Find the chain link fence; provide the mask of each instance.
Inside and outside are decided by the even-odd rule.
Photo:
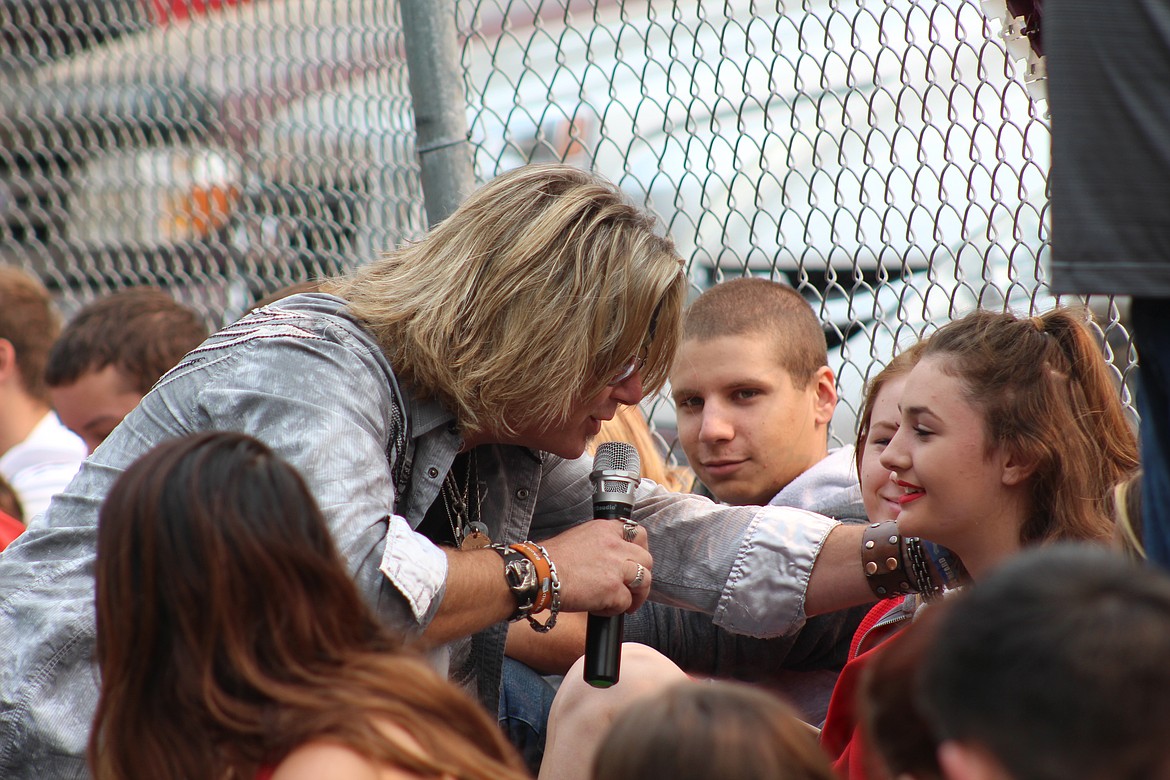
[[[848,442],[864,382],[905,343],[978,306],[1029,313],[1056,304],[1047,290],[1049,122],[1026,82],[1043,72],[1005,25],[974,0],[456,0],[461,66],[445,78],[461,80],[477,180],[527,162],[560,160],[599,171],[656,214],[681,251],[695,293],[720,280],[749,273],[784,280],[803,292],[823,320],[842,394],[833,436]],[[236,317],[258,297],[298,281],[338,273],[426,230],[400,8],[391,0],[0,0],[0,261],[31,269],[57,293],[66,313],[98,294],[134,284],[159,284],[202,310],[215,325]],[[1091,301],[1108,356],[1126,381],[1136,369],[1122,313],[1111,299]],[[663,429],[671,424],[669,401],[649,398],[646,409]]]

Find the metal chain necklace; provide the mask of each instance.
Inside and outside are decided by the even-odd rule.
[[[476,452],[473,448],[468,456],[464,485],[461,492],[453,467],[445,477],[441,492],[454,540],[458,549],[479,549],[487,547],[492,543],[487,526],[478,520],[483,497],[479,489],[476,464]],[[471,490],[473,483],[476,487],[474,508],[471,503]],[[474,520],[470,516],[473,510],[476,516]]]

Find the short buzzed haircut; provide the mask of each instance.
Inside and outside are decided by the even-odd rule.
[[[22,386],[28,395],[48,404],[49,398],[44,379],[45,365],[52,345],[60,330],[60,321],[48,291],[37,278],[18,268],[10,266],[0,266],[0,338],[9,341],[13,346],[16,362],[21,374]]]
[[[64,329],[51,351],[45,373],[47,384],[54,388],[72,384],[86,374],[113,365],[129,378],[137,391],[145,395],[163,374],[175,366],[184,356],[208,337],[208,327],[196,311],[175,301],[170,295],[156,288],[141,287],[119,291],[103,297],[81,309]]]
[[[762,334],[773,339],[778,362],[790,375],[794,384],[800,387],[807,386],[817,371],[828,364],[825,333],[812,307],[797,291],[788,285],[766,279],[746,277],[723,282],[708,289],[691,304],[684,317],[683,340]]]

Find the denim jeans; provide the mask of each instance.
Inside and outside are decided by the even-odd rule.
[[[1170,428],[1170,310],[1165,299],[1151,298],[1135,298],[1132,303],[1133,334],[1140,358],[1139,393],[1141,459],[1143,472],[1141,495],[1144,545],[1150,562],[1163,568],[1170,568]]]
[[[544,752],[550,708],[557,689],[553,682],[530,667],[510,657],[505,657],[502,674],[502,684],[498,710],[499,725],[509,739],[519,751],[533,776],[538,775]]]

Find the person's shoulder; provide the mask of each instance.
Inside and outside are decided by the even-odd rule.
[[[4,460],[6,467],[16,470],[30,466],[49,464],[60,464],[76,466],[87,456],[85,443],[74,433],[62,424],[54,411],[48,411],[24,440],[13,446],[5,455]]]
[[[422,776],[393,765],[378,762],[364,756],[352,748],[329,739],[319,739],[304,744],[293,751],[276,768],[270,780],[422,780]],[[395,742],[402,750],[422,756],[423,750],[416,740],[402,727],[394,723],[380,722],[379,728],[389,740]]]
[[[419,776],[407,771],[377,763],[348,747],[334,742],[314,741],[301,746],[288,755],[276,768],[270,780],[418,780]]]
[[[325,780],[329,778],[340,780],[379,780],[379,767],[370,760],[350,748],[336,743],[316,741],[301,746],[288,755],[276,768],[271,776],[272,780]]]
[[[769,503],[774,506],[784,506],[802,509],[830,516],[847,523],[865,522],[866,517],[857,474],[853,466],[853,446],[846,445],[828,451],[827,455],[808,468],[780,490]]]
[[[215,332],[201,345],[191,352],[168,378],[200,367],[234,362],[223,358],[230,353],[235,356],[245,372],[254,373],[258,365],[278,366],[291,380],[302,382],[302,373],[337,370],[339,365],[350,366],[353,356],[375,366],[375,374],[391,373],[391,369],[373,334],[349,314],[346,300],[319,292],[295,295],[250,311],[239,319]]]

